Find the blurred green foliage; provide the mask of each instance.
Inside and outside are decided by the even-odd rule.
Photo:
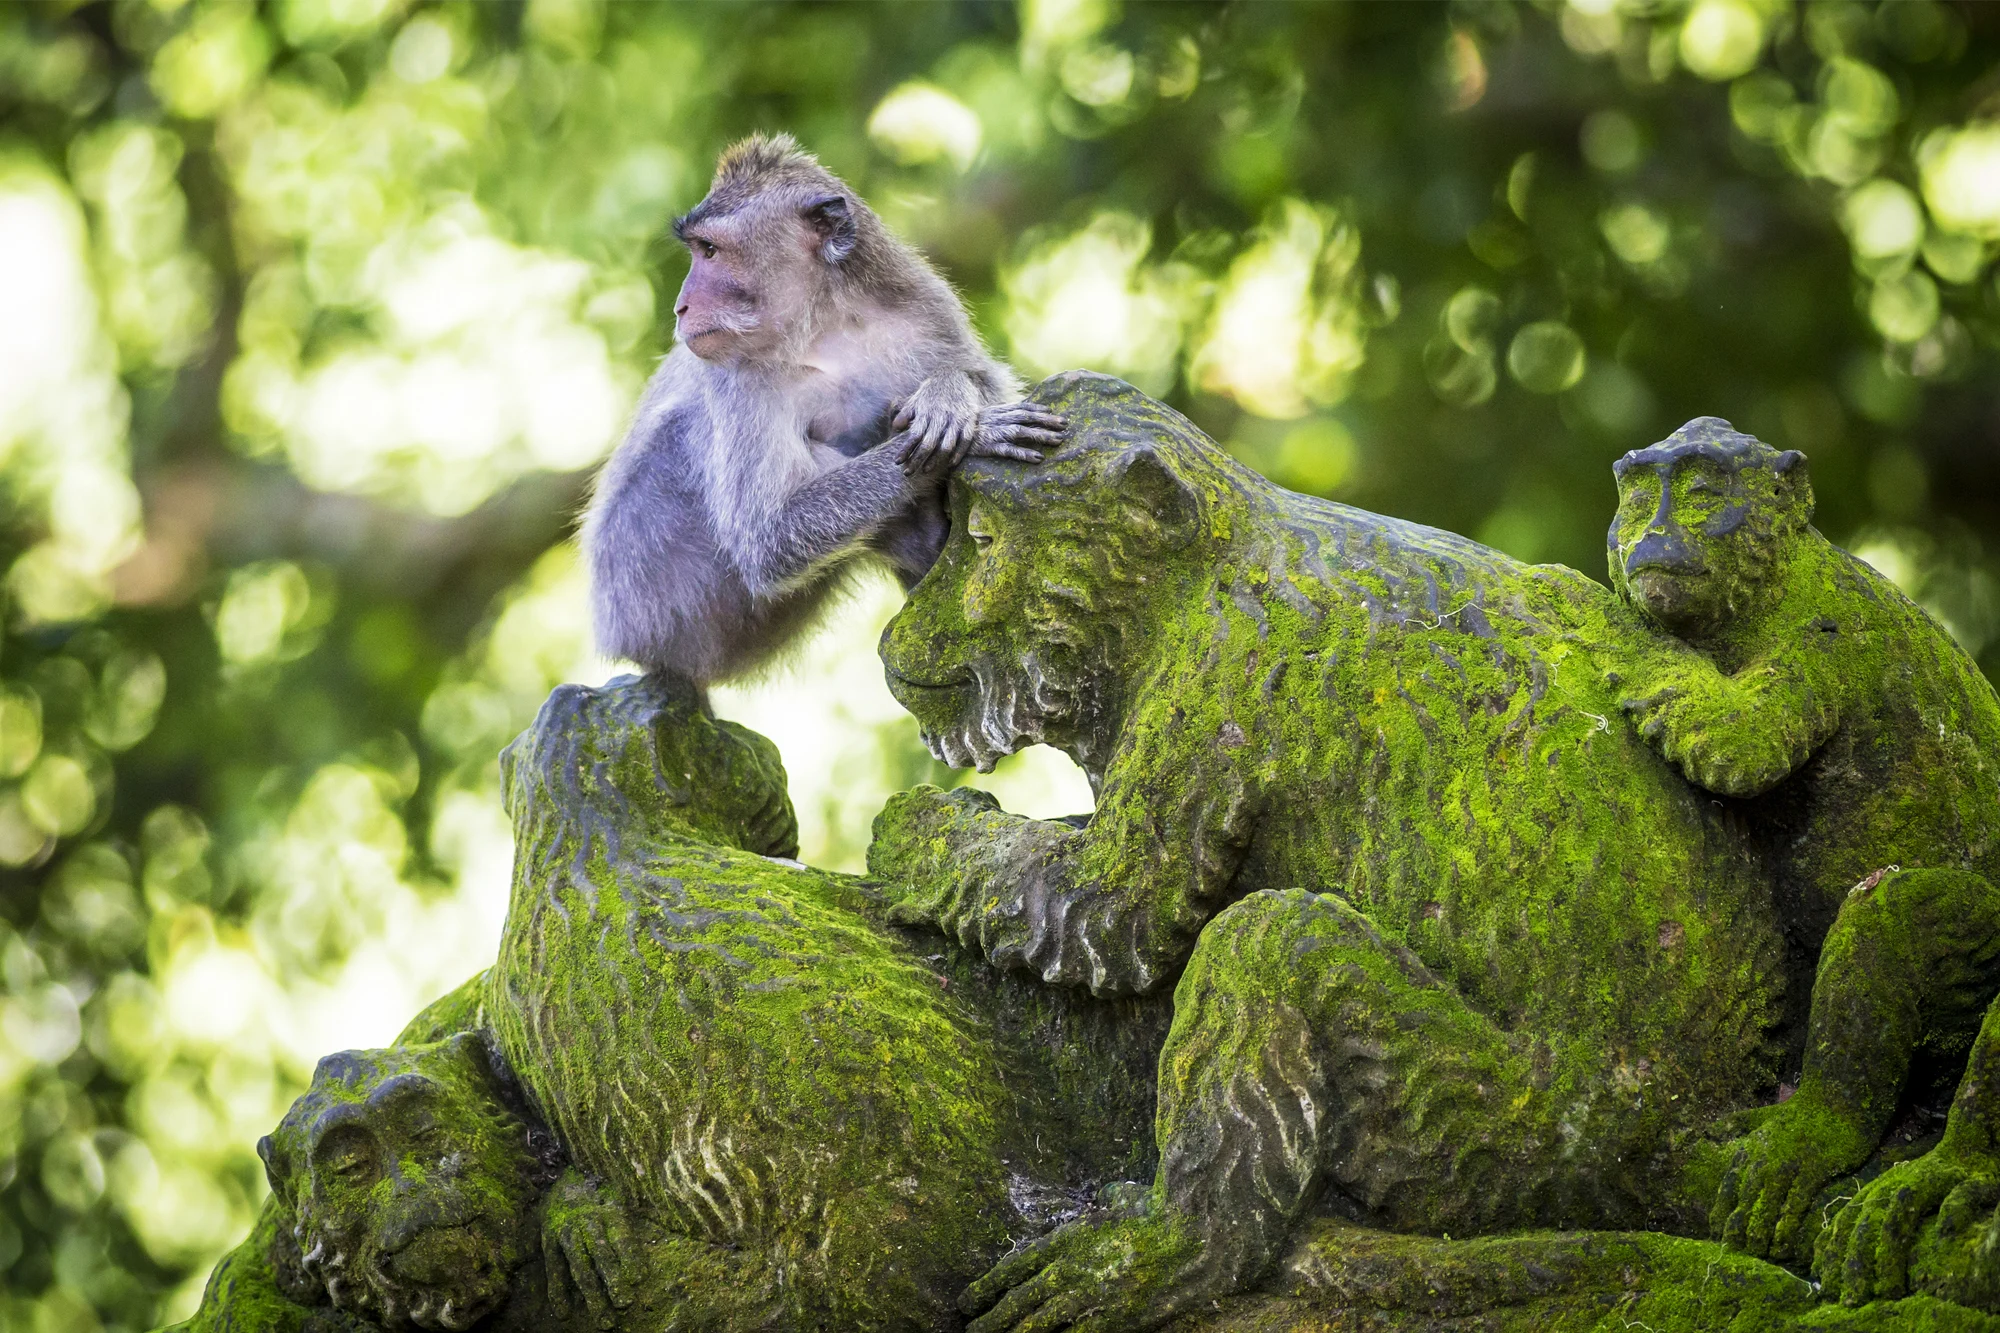
[[[103,0],[0,6],[0,834],[0,1330],[140,1329],[188,1308],[212,1259],[246,1230],[263,1187],[252,1148],[327,1049],[387,1037],[415,1007],[491,957],[510,854],[492,758],[555,681],[596,674],[568,531],[585,483],[666,338],[661,315],[683,271],[663,224],[700,195],[715,151],[750,129],[791,129],[957,282],[987,335],[1031,375],[1078,365],[1119,373],[1174,402],[1282,483],[1473,534],[1522,556],[1600,571],[1613,457],[1706,412],[1811,455],[1823,527],[1914,591],[1991,670],[2000,664],[2000,284],[2000,8],[1924,0],[1496,0],[1466,5],[998,3],[604,5],[593,0]],[[881,709],[866,637],[888,604],[871,591],[792,676],[734,702],[784,743],[817,858],[852,865],[879,793],[930,773],[907,725]]]

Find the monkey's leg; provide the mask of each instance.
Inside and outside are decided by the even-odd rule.
[[[1714,1202],[1711,1224],[1724,1243],[1776,1259],[1809,1255],[1822,1219],[1814,1206],[1825,1184],[1865,1161],[1890,1126],[1918,1045],[1971,1029],[2000,987],[2000,891],[1975,873],[1953,870],[1912,870],[1888,874],[1851,890],[1826,940],[1815,982],[1804,1065],[1797,1091],[1741,1140]]]
[[[1937,1248],[1921,1286],[1932,1294],[1975,1308],[2000,1308],[2000,1214],[1991,1211],[2000,1198],[2000,1001],[1994,1002],[1975,1041],[1941,1141],[1921,1158],[1896,1164],[1858,1190],[1820,1234],[1813,1266],[1827,1293],[1852,1306],[1902,1296],[1911,1285],[1911,1255],[1932,1216],[1938,1217]]]
[[[1298,1218],[1331,1189],[1348,1215],[1390,1228],[1465,1233],[1532,1221],[1597,1222],[1617,1208],[1591,1209],[1593,1169],[1624,1148],[1597,1118],[1563,1110],[1534,1072],[1532,1054],[1339,899],[1293,890],[1251,894],[1208,923],[1176,991],[1173,1027],[1160,1062],[1156,1127],[1162,1161],[1152,1190],[1136,1216],[1073,1226],[1004,1261],[967,1293],[971,1307],[991,1306],[972,1333],[1073,1323],[1094,1333],[1145,1328],[1241,1288],[1277,1257]]]

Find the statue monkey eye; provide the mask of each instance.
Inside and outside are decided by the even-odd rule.
[[[318,1145],[313,1154],[316,1169],[326,1175],[351,1183],[366,1179],[375,1173],[376,1153],[373,1139],[364,1132],[348,1128],[334,1132]]]
[[[981,552],[990,547],[994,539],[994,535],[987,523],[983,514],[976,511],[968,515],[967,532]]]

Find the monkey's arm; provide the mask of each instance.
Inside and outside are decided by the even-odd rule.
[[[1708,656],[1675,640],[1661,639],[1624,661],[1609,676],[1626,694],[1622,705],[1642,736],[1697,785],[1723,796],[1756,797],[1791,775],[1829,738],[1840,722],[1840,681],[1825,646],[1816,643],[1792,644],[1754,660],[1733,675],[1723,672]]]
[[[997,964],[1032,971],[1051,983],[1086,986],[1099,996],[1145,993],[1178,970],[1205,922],[1223,905],[1254,822],[1241,778],[1234,773],[1181,774],[1124,785],[1109,774],[1097,813],[1085,828],[1008,814],[986,792],[921,787],[893,796],[877,819],[868,858],[870,873],[887,882],[896,919],[932,923]]]
[[[875,448],[847,461],[797,488],[737,545],[736,565],[752,594],[763,599],[781,595],[856,548],[908,505],[914,495],[910,482],[886,448]]]

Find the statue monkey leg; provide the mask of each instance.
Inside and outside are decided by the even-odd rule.
[[[1961,1044],[2000,989],[2000,892],[1979,874],[1956,870],[1877,871],[1850,890],[1827,937],[1815,981],[1803,1069],[1795,1095],[1774,1107],[1750,1113],[1757,1126],[1738,1141],[1711,1214],[1711,1229],[1727,1244],[1776,1259],[1808,1257],[1824,1220],[1818,1202],[1826,1185],[1865,1162],[1891,1127],[1917,1051]]]
[[[1506,1031],[1340,898],[1298,890],[1253,892],[1209,922],[1176,989],[1174,1022],[1160,1062],[1156,1132],[1162,1159],[1152,1190],[1120,1211],[1058,1233],[1013,1255],[967,1291],[967,1308],[986,1311],[971,1333],[1044,1326],[1089,1312],[1092,1329],[1147,1329],[1240,1288],[1278,1257],[1298,1219],[1314,1208],[1389,1229],[1469,1234],[1520,1225],[1614,1225],[1643,1219],[1661,1113],[1643,1097],[1615,1095],[1614,1061],[1598,1041],[1558,1050]]]

